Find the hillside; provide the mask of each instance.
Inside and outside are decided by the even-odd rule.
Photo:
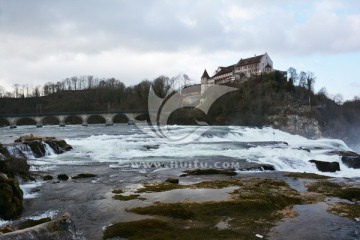
[[[242,83],[234,82],[227,85],[238,88],[238,90],[224,95],[213,104],[207,116],[195,109],[182,109],[175,112],[170,116],[168,124],[196,124],[195,119],[205,121],[212,125],[225,125],[264,126],[271,125],[284,130],[309,137],[319,137],[319,136],[340,138],[346,141],[351,141],[358,138],[360,131],[360,100],[349,101],[339,105],[322,93],[317,94],[303,86],[296,86],[277,71],[259,76],[255,76]],[[149,89],[151,85],[158,96],[163,97],[171,85],[171,79],[162,76],[152,81],[143,81],[135,86],[127,87],[123,84],[119,84],[96,86],[90,89],[76,90],[59,90],[42,97],[16,98],[0,98],[0,114],[39,113],[62,112],[122,110],[146,110]],[[6,121],[0,118],[0,125],[7,125]]]

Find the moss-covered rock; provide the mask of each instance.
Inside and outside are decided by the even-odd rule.
[[[327,196],[337,197],[339,198],[346,199],[350,201],[360,201],[360,188],[349,187],[345,187],[340,185],[339,184],[327,181],[317,181],[319,182],[309,183],[307,184],[308,190],[314,192],[321,193]]]
[[[137,194],[131,194],[129,195],[117,195],[113,196],[113,199],[123,201],[135,200],[136,199],[140,200],[144,200],[146,199],[139,196],[141,195]]]
[[[288,173],[284,175],[287,177],[289,177],[297,179],[299,178],[302,179],[329,179],[332,177],[321,175],[320,175],[312,173]]]
[[[103,238],[108,239],[118,237],[132,239],[255,239],[255,235],[260,233],[265,236],[278,220],[284,217],[284,209],[290,210],[294,204],[302,204],[303,200],[299,193],[289,187],[284,181],[272,179],[250,178],[221,181],[207,181],[206,184],[198,183],[200,187],[207,186],[218,188],[218,186],[239,186],[239,189],[231,193],[231,198],[225,201],[197,202],[157,203],[149,206],[130,209],[129,211],[139,214],[146,215],[150,215],[154,218],[137,221],[116,223],[110,226],[105,229]],[[224,230],[216,227],[218,223],[226,220],[227,226]],[[161,185],[172,186],[180,188],[182,185],[164,183]],[[194,188],[195,184],[185,187],[188,188]]]
[[[175,184],[179,184],[179,179],[173,178],[169,178],[164,182]]]
[[[25,229],[28,228],[36,226],[44,223],[52,221],[51,220],[51,218],[47,217],[48,218],[43,218],[35,220],[31,219],[27,219],[23,221],[22,221],[15,226],[17,230]]]
[[[4,219],[11,219],[15,218],[20,215],[23,209],[22,201],[23,199],[23,193],[21,189],[17,180],[13,178],[7,178],[7,176],[3,174],[1,174],[0,181],[0,217]]]

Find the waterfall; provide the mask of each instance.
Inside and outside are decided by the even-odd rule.
[[[45,145],[45,156],[54,155],[56,154],[52,148],[46,143],[42,143]]]
[[[31,149],[28,145],[22,144],[18,144],[14,145],[10,145],[6,146],[6,148],[9,153],[12,157],[18,158],[35,159],[35,157]]]

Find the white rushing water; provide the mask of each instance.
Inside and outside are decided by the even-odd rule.
[[[340,156],[328,153],[332,151],[353,151],[343,141],[332,139],[321,139],[313,140],[266,127],[262,129],[236,126],[224,127],[214,127],[192,143],[181,145],[168,144],[166,139],[153,138],[141,132],[136,126],[116,125],[109,127],[96,125],[88,127],[74,126],[69,126],[65,128],[60,128],[56,126],[50,126],[39,129],[25,127],[16,130],[19,135],[28,134],[30,130],[36,135],[49,136],[54,136],[58,138],[64,138],[75,149],[62,155],[50,155],[30,162],[44,169],[61,164],[79,164],[83,165],[99,162],[106,162],[112,167],[120,167],[125,164],[139,161],[154,162],[159,161],[163,162],[212,158],[216,157],[220,161],[226,161],[223,159],[243,159],[249,162],[253,162],[273,165],[279,171],[320,173],[309,160],[316,160],[330,162],[339,162],[341,171],[326,174],[339,177],[360,177],[360,170],[346,167],[342,162]],[[192,132],[195,128],[190,126],[170,126],[172,133],[179,135]],[[255,142],[269,142],[272,141],[287,143],[273,145],[267,144],[256,146]],[[243,147],[240,143],[248,143],[247,145],[253,147]]]

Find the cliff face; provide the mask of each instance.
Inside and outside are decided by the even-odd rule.
[[[289,115],[275,116],[273,116],[268,119],[272,122],[272,127],[276,128],[289,133],[303,136],[309,138],[317,138],[322,137],[322,133],[321,128],[318,121],[315,118],[304,116],[293,114]]]
[[[307,138],[319,138],[323,136],[323,130],[319,121],[315,118],[316,114],[313,113],[317,110],[304,105],[303,107],[290,107],[283,109],[279,114],[269,116],[268,118],[271,123],[272,127],[276,128],[289,133],[303,136]]]

